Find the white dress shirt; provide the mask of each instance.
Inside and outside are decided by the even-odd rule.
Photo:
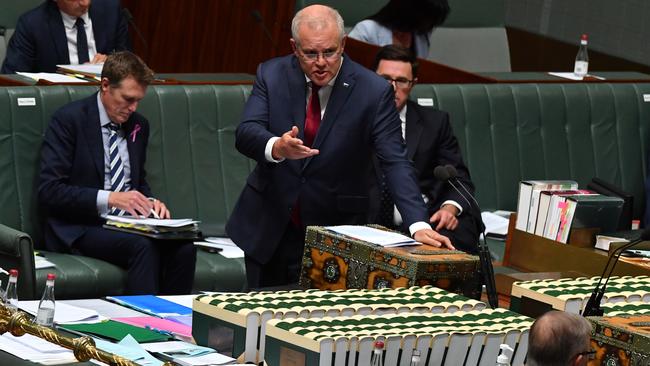
[[[405,104],[401,111],[400,109],[399,115],[401,122],[401,126],[402,136],[405,141],[406,137],[406,121],[407,105]],[[394,206],[394,222],[396,226],[400,226],[403,221],[400,213],[396,206]],[[441,206],[441,207],[449,204],[455,206],[459,211],[457,216],[461,214],[463,210],[461,205],[459,205],[456,201],[450,200],[446,200]],[[428,198],[426,195],[422,194],[423,199],[425,203],[428,203]]]
[[[77,29],[75,25],[77,18],[60,11],[62,18],[66,34],[68,51],[70,64],[78,64],[79,58],[77,52]],[[89,60],[92,61],[97,53],[93,30],[92,25],[92,21],[87,12],[80,17],[84,22],[84,28],[86,32],[87,43],[88,43]]]

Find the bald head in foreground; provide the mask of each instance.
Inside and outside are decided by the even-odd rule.
[[[592,328],[590,322],[580,315],[559,311],[550,311],[538,318],[532,325],[529,337],[529,346],[526,366],[570,366],[587,365],[588,361],[595,353],[591,348],[590,343]]]

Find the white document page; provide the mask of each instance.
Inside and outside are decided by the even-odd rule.
[[[88,309],[70,305],[57,301],[55,304],[55,311],[54,322],[58,324],[68,324],[76,322],[88,322],[101,320],[99,314],[94,309]],[[33,300],[31,301],[19,301],[19,308],[32,315],[37,315],[39,300]]]
[[[17,72],[17,74],[28,77],[37,81],[40,80],[44,80],[49,81],[55,83],[88,83],[88,81],[71,76],[66,75],[62,74],[52,73],[43,73],[45,72],[37,73],[21,72]]]
[[[365,226],[347,225],[343,225],[339,226],[328,226],[326,229],[348,236],[385,247],[390,247],[412,245],[417,244],[417,241],[407,236],[395,232],[387,231]]]
[[[192,224],[198,223],[200,222],[192,219],[166,219],[144,218],[135,218],[130,216],[126,216],[106,215],[105,219],[117,222],[132,224],[148,225],[152,226],[169,227],[181,227]]]

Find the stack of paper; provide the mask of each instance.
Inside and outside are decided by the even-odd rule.
[[[211,248],[218,250],[221,255],[227,258],[244,258],[244,253],[230,238],[222,237],[207,237],[201,241],[195,242],[195,245]]]
[[[83,322],[97,322],[106,320],[106,318],[100,316],[95,310],[91,309],[82,308],[75,306],[69,305],[59,301],[60,302],[56,302],[55,309],[54,322],[57,324],[71,324]],[[28,313],[35,316],[38,310],[39,300],[35,300],[33,301],[19,301],[19,308]]]
[[[22,359],[47,365],[55,364],[70,363],[77,362],[72,351],[32,335],[26,334],[20,337],[15,337],[9,333],[4,333],[0,338],[0,349]]]
[[[379,245],[385,247],[394,247],[419,244],[414,239],[396,232],[383,230],[378,229],[366,226],[344,225],[339,226],[330,226],[325,228],[327,229],[354,238],[367,242]]]

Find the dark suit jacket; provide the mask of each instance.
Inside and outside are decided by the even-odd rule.
[[[457,171],[457,177],[460,181],[473,195],[474,191],[474,186],[470,178],[469,172],[463,161],[461,151],[449,121],[448,113],[431,108],[421,106],[412,101],[408,101],[406,119],[406,141],[408,158],[412,161],[416,171],[421,192],[429,198],[428,205],[430,215],[437,211],[446,200],[452,200],[463,206],[463,212],[469,212],[470,206],[448,183],[437,180],[434,175],[434,170],[436,166],[449,164],[455,167]]]
[[[56,72],[56,64],[70,64],[66,36],[61,14],[55,2],[51,0],[47,0],[42,4],[19,17],[15,32],[10,40],[2,68],[2,74],[14,73],[18,71],[27,72]],[[122,15],[119,0],[93,0],[89,9],[89,15],[92,21],[97,53],[109,54],[115,51],[128,50],[130,47],[127,22]]]
[[[301,220],[304,225],[364,224],[372,220],[373,209],[380,203],[370,200],[369,189],[376,184],[372,159],[375,149],[399,208],[408,224],[428,220],[426,209],[420,195],[413,169],[406,158],[405,146],[402,140],[400,122],[394,103],[393,91],[385,80],[345,56],[313,146],[320,154],[308,159],[270,163],[265,160],[264,151],[267,141],[274,136],[280,136],[291,129],[292,125],[298,126],[302,137],[306,105],[306,86],[305,77],[296,58],[292,55],[271,60],[259,66],[251,96],[247,102],[236,136],[236,147],[243,154],[257,161],[257,166],[249,177],[226,227],[229,236],[251,257],[261,263],[266,263],[275,251],[289,221],[292,207],[299,199]]]
[[[98,215],[96,203],[97,191],[104,188],[104,152],[96,93],[92,96],[70,103],[54,113],[46,131],[42,147],[40,180],[38,188],[39,205],[45,209],[46,222],[45,235],[47,250],[67,251],[74,241],[85,233],[86,227],[100,225],[104,222]],[[149,131],[148,120],[135,112],[123,126],[126,135],[130,164],[131,188],[150,197],[152,193],[146,181],[144,167]],[[133,141],[131,134],[137,124],[141,126]]]

